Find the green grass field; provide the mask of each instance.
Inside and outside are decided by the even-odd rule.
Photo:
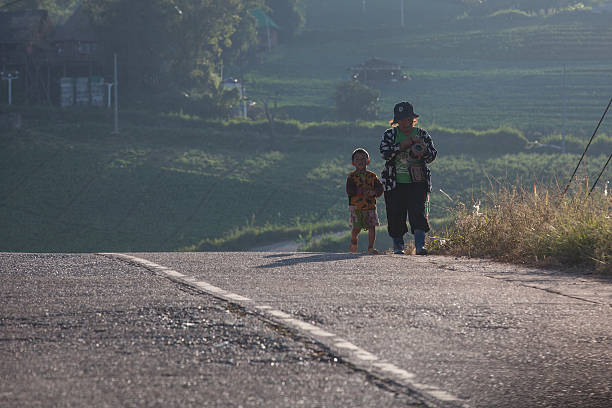
[[[335,85],[350,78],[349,68],[373,57],[379,57],[404,65],[412,79],[404,82],[369,83],[381,91],[379,120],[388,119],[397,100],[413,100],[425,126],[434,124],[456,128],[488,129],[508,125],[532,134],[567,131],[585,135],[592,131],[612,94],[612,30],[608,15],[598,15],[585,11],[519,18],[506,15],[460,19],[462,9],[445,3],[444,7],[426,2],[412,2],[406,13],[406,27],[400,27],[396,1],[381,0],[364,16],[358,2],[342,1],[330,3],[317,1],[308,1],[310,22],[302,36],[290,43],[281,46],[265,57],[263,64],[251,68],[245,76],[250,97],[257,102],[277,99],[280,115],[301,120],[335,120],[333,94]],[[610,134],[612,127],[608,126],[603,132]]]
[[[317,123],[277,122],[275,134],[270,134],[267,123],[224,123],[185,119],[135,116],[126,118],[120,135],[110,135],[111,126],[104,123],[104,114],[91,115],[88,122],[67,119],[61,111],[49,111],[52,120],[29,122],[24,130],[3,133],[1,141],[4,147],[0,153],[1,175],[0,249],[7,251],[48,251],[175,250],[196,245],[203,240],[213,240],[246,227],[282,230],[299,223],[303,234],[343,229],[347,200],[344,188],[346,176],[351,169],[350,152],[361,145],[372,153],[371,169],[379,173],[383,163],[378,154],[378,144],[385,124]],[[495,180],[529,184],[535,181],[565,180],[578,158],[579,150],[564,156],[554,153],[533,153],[521,132],[509,129],[485,132],[460,131],[433,127],[432,131],[440,156],[432,165],[435,189],[432,195],[432,219],[443,219],[449,215],[448,209],[459,201],[471,202]],[[595,175],[606,160],[601,152],[612,148],[612,138],[602,137],[593,147],[595,155],[589,157],[580,174]],[[286,238],[287,234],[257,235],[243,246],[255,247]],[[379,200],[379,213],[383,222],[385,216],[383,200]],[[450,202],[438,189],[442,189],[455,200]]]

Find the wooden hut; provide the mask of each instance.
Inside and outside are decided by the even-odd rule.
[[[256,23],[259,41],[258,42],[260,49],[265,49],[269,52],[273,48],[277,46],[279,41],[278,35],[279,27],[265,11],[260,8],[256,8],[248,12],[256,19]]]
[[[79,8],[75,12],[64,24],[58,27],[53,38],[53,42],[56,52],[55,59],[61,63],[65,76],[70,74],[75,75],[91,74],[93,69],[93,65],[99,60],[100,46],[88,17]],[[70,70],[76,71],[71,74]]]
[[[378,58],[372,58],[358,65],[348,68],[352,73],[352,79],[364,82],[373,81],[392,81],[407,80],[411,79],[405,70],[403,66],[393,62]]]
[[[78,99],[80,104],[92,104],[92,80],[96,83],[94,93],[99,91],[102,71],[100,53],[100,47],[89,19],[79,7],[63,25],[56,27],[49,18],[46,10],[19,11],[0,13],[0,70],[4,72],[19,72],[19,79],[13,82],[13,92],[17,101],[28,104],[37,103],[58,104],[62,99],[62,87],[70,82],[75,88],[74,103]],[[81,90],[79,99],[76,94],[77,88]],[[73,78],[68,81],[64,78]]]
[[[64,107],[75,105],[88,105],[103,106],[106,89],[102,73],[101,54],[101,47],[89,18],[79,6],[64,24],[58,27],[53,38],[53,44],[55,49],[54,64],[59,73],[60,105]]]
[[[15,95],[21,95],[26,102],[42,102],[50,100],[50,84],[48,80],[50,73],[49,59],[53,52],[52,46],[49,40],[52,35],[54,27],[46,10],[31,10],[0,13],[0,70],[4,72],[19,72],[19,80],[14,83]]]

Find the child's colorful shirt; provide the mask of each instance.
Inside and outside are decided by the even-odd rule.
[[[352,171],[347,178],[346,187],[346,191],[349,198],[349,205],[353,206],[358,210],[372,210],[376,209],[376,197],[382,195],[384,189],[382,184],[375,173],[367,170],[363,172]],[[374,191],[376,195],[367,195],[366,192],[370,190]]]

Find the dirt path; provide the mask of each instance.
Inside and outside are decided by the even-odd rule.
[[[295,241],[283,241],[272,244],[260,247],[254,248],[249,251],[253,252],[296,252],[299,247],[298,243]]]
[[[296,240],[287,240],[251,249],[250,252],[296,252],[300,249],[302,245]],[[331,236],[338,237],[344,235],[347,231],[339,231],[341,232],[323,234],[313,237],[313,241],[319,241],[324,237]]]

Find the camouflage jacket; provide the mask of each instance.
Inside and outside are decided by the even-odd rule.
[[[349,198],[349,204],[359,210],[372,210],[376,209],[376,197],[377,197],[383,194],[383,186],[375,173],[366,170],[364,174],[360,175],[357,171],[353,171],[347,178],[346,187],[346,191]],[[374,196],[367,194],[367,190],[374,191],[375,195]]]
[[[380,152],[383,158],[386,162],[381,174],[381,180],[386,192],[392,190],[396,187],[396,170],[395,157],[400,151],[400,144],[395,142],[396,136],[398,130],[396,126],[392,128],[387,129],[383,135],[380,145]],[[432,162],[437,157],[437,151],[434,146],[431,136],[423,129],[417,128],[417,136],[425,146],[425,151],[422,157],[425,174],[429,192],[432,192],[431,173],[426,164]]]

